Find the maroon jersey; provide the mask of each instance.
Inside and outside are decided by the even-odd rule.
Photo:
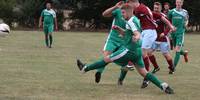
[[[141,4],[134,10],[134,14],[140,19],[142,30],[149,29],[156,29],[156,25],[157,26],[154,20],[153,19],[153,15],[151,11],[148,7],[143,4]]]
[[[158,26],[156,29],[157,33],[157,37],[156,41],[163,42],[167,42],[167,37],[166,36],[162,37],[160,37],[160,34],[163,33],[166,35],[169,33],[169,29],[167,28],[166,27],[164,21],[163,23],[161,19],[164,15],[165,19],[166,17],[167,16],[162,13],[159,13],[153,12],[153,17],[156,22],[156,23]]]
[[[169,10],[163,10],[163,13],[166,15],[168,15]]]

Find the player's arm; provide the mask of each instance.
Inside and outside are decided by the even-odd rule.
[[[114,25],[113,24],[112,29],[117,30],[120,34],[121,35],[123,36],[125,34],[125,30],[122,28],[116,25]]]
[[[134,34],[132,38],[133,40],[133,41],[137,42],[136,41],[140,40],[140,32],[137,30],[136,30],[132,33]]]
[[[172,10],[170,10],[167,15],[168,18],[171,22],[172,18]]]
[[[43,12],[42,10],[39,20],[39,28],[42,28],[42,22],[43,16]]]
[[[162,15],[161,20],[171,29],[169,30],[175,31],[176,29],[171,23],[170,21],[163,16]]]
[[[186,11],[185,24],[185,28],[187,28],[189,21],[189,15],[187,11]]]
[[[58,29],[58,25],[57,20],[56,13],[53,9],[53,15],[55,27],[56,32]]]
[[[135,42],[139,40],[140,40],[140,33],[136,26],[134,22],[130,21],[128,21],[128,26],[133,33],[132,40]]]
[[[55,30],[59,30],[58,29],[57,17],[54,18],[55,26]]]
[[[115,6],[114,6],[105,10],[102,14],[104,17],[112,17],[112,13],[115,9],[120,8],[122,7],[123,1],[118,2]]]
[[[39,21],[39,28],[43,27],[42,26],[42,18],[44,17],[40,16]]]

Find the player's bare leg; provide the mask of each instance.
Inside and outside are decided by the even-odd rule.
[[[169,73],[169,74],[173,74],[174,72],[173,62],[172,57],[170,54],[171,53],[163,53],[163,55],[165,58],[169,66],[168,65]]]

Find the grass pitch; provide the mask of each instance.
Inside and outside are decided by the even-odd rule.
[[[69,32],[58,32],[54,33],[54,43],[53,48],[49,49],[44,46],[43,33],[35,31],[13,31],[10,36],[4,38],[0,38],[0,100],[199,100],[200,95],[200,68],[199,64],[200,60],[200,53],[199,55],[200,48],[199,43],[200,35],[189,34],[185,36],[185,48],[189,50],[189,63],[186,63],[181,59],[176,72],[173,76],[168,74],[167,64],[160,53],[156,53],[156,56],[161,69],[156,75],[161,79],[167,82],[175,89],[175,95],[168,95],[162,92],[155,86],[151,84],[145,89],[140,89],[140,86],[143,79],[136,71],[129,72],[124,82],[124,86],[117,86],[117,82],[120,67],[113,64],[108,65],[102,77],[100,84],[95,84],[94,79],[94,75],[95,71],[92,71],[85,74],[81,74],[76,66],[76,58],[80,58],[84,61],[90,63],[98,59],[101,55],[101,50],[103,47],[106,37],[106,33]]]

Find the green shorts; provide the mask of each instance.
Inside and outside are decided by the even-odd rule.
[[[44,33],[47,34],[52,33],[54,29],[54,25],[44,25],[43,28]]]
[[[124,66],[128,65],[129,60],[130,61],[133,62],[133,63],[141,68],[144,68],[144,64],[142,56],[142,49],[140,48],[139,47],[137,51],[130,51],[124,47],[120,47],[117,51],[113,52],[110,56],[110,58],[114,63],[123,67]]]
[[[121,45],[122,44],[118,42],[113,40],[107,40],[104,46],[104,51],[108,51],[113,52],[117,50],[118,50]]]
[[[177,35],[175,34],[171,34],[171,36],[174,48],[175,46],[179,46],[182,47],[184,43],[184,34]]]

